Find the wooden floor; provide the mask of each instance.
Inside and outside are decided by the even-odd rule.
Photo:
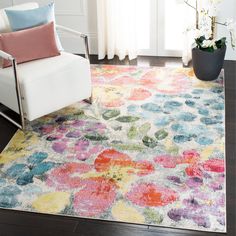
[[[89,220],[70,217],[39,214],[6,210],[0,209],[0,236],[87,236],[159,236],[163,235],[178,236],[182,235],[185,236],[219,236],[223,234],[172,229],[156,227],[151,227],[143,225],[126,224],[94,220]],[[226,100],[226,145],[227,167],[227,236],[236,236],[236,62],[230,61],[226,61],[224,66],[225,70]],[[121,62],[116,58],[109,61],[108,60],[98,61],[96,56],[91,56],[91,63],[96,64],[115,64],[130,65],[153,66],[174,67],[178,67],[182,66],[180,59],[176,58],[144,57],[140,57],[136,60],[131,61],[125,60]],[[16,131],[16,128],[7,121],[0,117],[0,152],[4,148]]]

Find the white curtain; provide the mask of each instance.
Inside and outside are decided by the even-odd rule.
[[[137,32],[138,28],[137,21],[137,2],[140,0],[97,0],[97,11],[98,33],[98,51],[99,59],[103,59],[107,55],[108,59],[112,59],[116,55],[122,60],[128,55],[130,60],[131,60],[137,57]]]
[[[192,59],[192,50],[194,43],[194,34],[193,30],[187,30],[182,34],[184,34],[183,37],[183,46],[182,57],[182,61],[184,66],[188,66],[190,62]]]

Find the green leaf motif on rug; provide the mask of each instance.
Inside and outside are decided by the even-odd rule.
[[[168,135],[168,132],[167,132],[163,129],[160,130],[155,133],[155,136],[157,140],[161,140],[165,139]]]
[[[129,123],[134,122],[140,119],[139,117],[131,116],[120,116],[122,117],[118,117],[116,120],[123,123]]]
[[[108,120],[118,116],[119,114],[120,116],[120,111],[118,110],[108,110],[104,112],[102,116],[105,120]]]
[[[178,155],[179,154],[179,150],[178,146],[174,145],[167,149],[167,150],[170,154],[174,155]]]
[[[133,76],[137,76],[137,77],[141,75],[142,75],[142,71],[141,70],[137,70],[137,71],[130,74]]]
[[[84,115],[84,111],[79,109],[75,114],[74,112],[74,116],[80,116]]]
[[[72,114],[67,116],[66,118],[65,116],[65,119],[62,123],[67,120],[80,119],[87,119],[89,116],[86,115],[84,111],[79,109],[80,110],[76,111],[72,116]]]
[[[139,152],[144,150],[145,149],[142,145],[134,144],[124,144],[118,143],[116,144],[111,144],[112,147],[122,151],[132,151],[137,152],[137,151]]]
[[[109,139],[109,138],[103,135],[101,135],[97,133],[93,133],[91,134],[87,134],[84,136],[85,138],[90,140],[93,141],[104,141]]]
[[[139,132],[144,136],[148,133],[151,128],[151,124],[147,122],[148,123],[144,123],[141,127],[140,125]]]
[[[129,139],[135,139],[138,135],[139,133],[137,127],[133,126],[129,129],[129,130],[127,134],[127,135]]]
[[[157,141],[152,138],[148,136],[145,136],[142,140],[143,144],[148,147],[153,148],[157,146]]]
[[[163,219],[164,219],[163,215],[162,215],[156,211],[153,210],[149,208],[146,208],[144,211],[144,215],[147,223],[150,224],[158,224],[162,223]]]

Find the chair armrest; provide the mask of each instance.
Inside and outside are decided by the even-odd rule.
[[[84,42],[85,50],[85,55],[86,59],[90,60],[89,59],[89,50],[88,41],[88,37],[87,35],[75,30],[68,28],[64,26],[58,25],[56,25],[56,29],[60,31],[60,30],[65,32],[68,33],[69,33],[75,36],[79,36],[79,37],[83,38]]]
[[[13,72],[14,79],[15,83],[16,92],[18,107],[19,108],[20,120],[21,122],[19,123],[15,121],[7,115],[2,112],[0,112],[0,115],[4,117],[9,121],[14,124],[18,127],[23,130],[25,129],[25,124],[24,113],[22,103],[23,98],[21,93],[20,84],[18,77],[17,70],[17,62],[15,58],[11,55],[1,50],[0,51],[0,58],[11,61]]]
[[[87,36],[86,35],[80,32],[69,28],[61,25],[56,25],[56,29],[66,32],[73,34],[76,36],[79,36],[83,38]]]
[[[12,61],[16,59],[11,55],[1,50],[0,51],[0,57],[4,58],[4,59]]]

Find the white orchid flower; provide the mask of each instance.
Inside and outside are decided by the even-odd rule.
[[[194,32],[194,38],[197,39],[201,37],[202,36],[202,32],[198,29],[197,28]]]
[[[208,40],[209,39],[212,37],[212,32],[211,28],[205,27],[207,28],[201,28],[200,31],[201,36],[202,36],[206,37],[204,38]]]
[[[204,40],[202,44],[203,49],[204,48],[213,47],[215,48],[216,47],[215,42],[214,40]]]
[[[206,48],[210,48],[212,47],[216,50],[219,45],[217,44],[216,46],[216,39],[212,38],[214,37],[213,31],[215,28],[217,23],[218,24],[224,26],[229,30],[231,41],[231,45],[233,49],[236,48],[236,22],[231,19],[229,19],[223,23],[219,22],[218,19],[218,14],[220,7],[220,3],[224,0],[194,0],[199,3],[198,5],[198,9],[195,8],[195,6],[190,4],[188,0],[184,0],[185,3],[191,7],[195,9],[195,11],[199,13],[198,22],[199,23],[195,25],[199,28],[196,30],[194,30],[194,37],[196,41],[195,43],[200,47]],[[223,44],[221,46],[226,43],[225,38],[226,37],[223,37],[217,41]],[[205,40],[201,43],[198,43],[202,41],[196,40],[202,38],[200,37],[204,37]]]

